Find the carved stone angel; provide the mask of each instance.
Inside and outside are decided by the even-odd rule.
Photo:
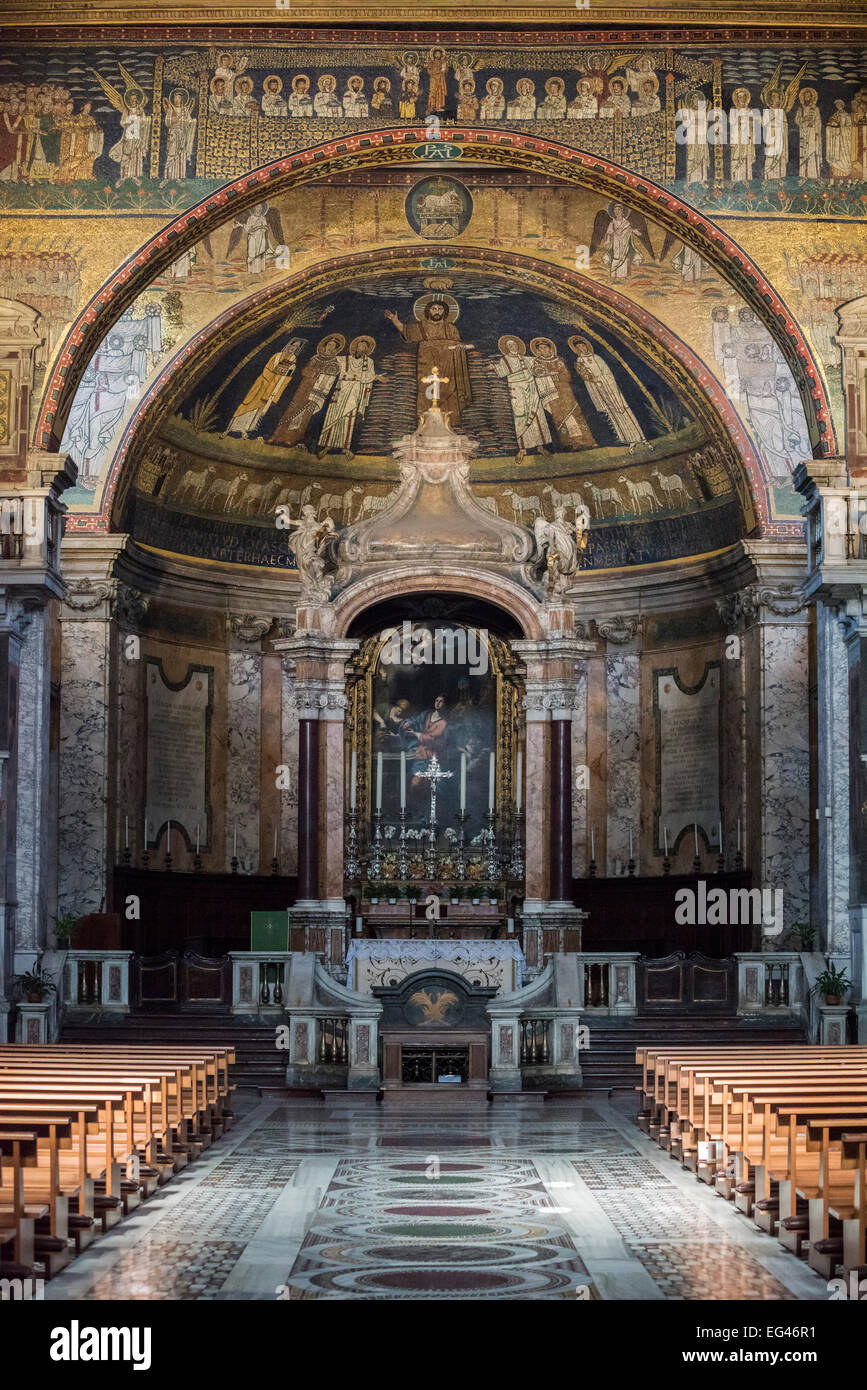
[[[328,551],[336,531],[334,520],[327,515],[322,519],[317,519],[316,510],[311,504],[302,506],[300,519],[294,524],[288,540],[289,548],[295,559],[303,592],[307,596],[327,600],[330,595],[330,584],[325,577]]]
[[[561,595],[566,592],[569,578],[576,573],[578,566],[579,548],[583,549],[586,544],[586,529],[577,524],[575,528],[565,520],[565,507],[559,505],[555,510],[553,521],[549,521],[543,516],[536,516],[533,527],[536,543],[536,560],[538,565],[545,559],[547,566],[549,592]]]

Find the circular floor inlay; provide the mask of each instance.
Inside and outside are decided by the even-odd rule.
[[[490,1215],[491,1209],[466,1206],[447,1205],[438,1203],[434,1205],[406,1206],[384,1207],[385,1214],[409,1217],[415,1216],[426,1217],[480,1217]]]
[[[370,1289],[393,1289],[397,1290],[434,1293],[438,1292],[489,1291],[520,1287],[524,1282],[520,1276],[486,1269],[462,1270],[453,1268],[446,1270],[424,1268],[411,1270],[388,1270],[372,1272],[358,1279],[356,1283]]]

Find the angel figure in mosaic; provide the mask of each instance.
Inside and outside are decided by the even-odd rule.
[[[764,135],[766,152],[763,178],[765,182],[782,180],[787,176],[789,156],[789,136],[788,113],[793,109],[807,64],[806,61],[787,85],[783,87],[781,78],[782,62],[780,62],[771,78],[767,81],[760,94],[764,115],[765,128]]]
[[[647,261],[652,264],[656,260],[646,221],[643,215],[617,202],[596,213],[590,248],[591,256],[600,250],[602,262],[608,267],[611,279],[627,279],[634,269]]]
[[[117,185],[131,178],[136,184],[141,182],[144,170],[144,163],[149,151],[151,117],[146,115],[147,98],[141,86],[126,68],[118,61],[118,66],[125,85],[123,95],[95,70],[91,69],[111,104],[120,114],[122,133],[120,140],[109,150],[109,157],[120,166]]]
[[[197,122],[193,115],[195,101],[183,87],[172,91],[170,98],[163,102],[164,115],[167,138],[164,180],[185,180],[187,176],[187,165],[193,154]]]
[[[479,62],[470,55],[464,52],[457,55],[452,64],[455,80],[460,91],[461,84],[466,81],[472,81],[475,88],[475,73],[480,66]]]

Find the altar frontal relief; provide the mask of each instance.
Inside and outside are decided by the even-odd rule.
[[[467,835],[471,840],[482,830],[489,801],[490,758],[496,747],[496,679],[492,671],[484,631],[444,620],[412,623],[412,644],[401,640],[405,634],[398,628],[386,631],[375,669],[372,704],[372,749],[374,765],[382,754],[382,801],[384,830],[396,822],[401,802],[401,769],[404,764],[409,834],[423,848],[418,830],[429,822],[432,765],[435,758],[443,775],[436,787],[436,818],[440,827],[454,827],[460,806],[462,760],[465,765]]]

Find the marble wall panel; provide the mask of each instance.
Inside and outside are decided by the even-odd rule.
[[[112,624],[103,618],[86,619],[74,618],[63,622],[62,651],[62,696],[60,726],[60,759],[58,912],[79,914],[99,911],[106,889],[109,854],[109,764],[111,744],[112,688]]]

